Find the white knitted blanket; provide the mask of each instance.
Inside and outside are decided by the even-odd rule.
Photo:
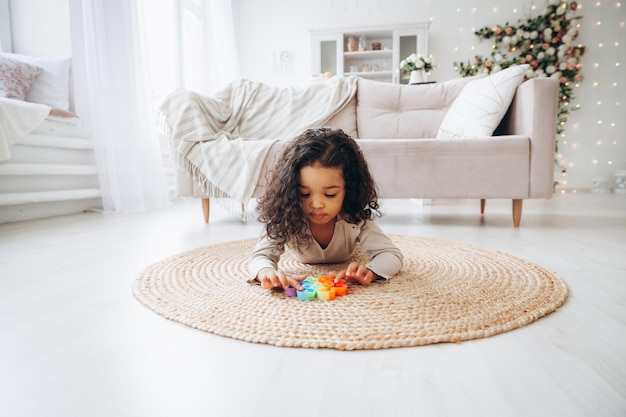
[[[290,140],[308,128],[320,126],[345,106],[356,93],[357,84],[355,77],[342,78],[334,77],[326,81],[314,83],[306,87],[273,87],[262,83],[245,80],[234,82],[213,97],[209,97],[187,90],[177,90],[171,93],[159,107],[163,126],[171,141],[178,165],[201,184],[203,191],[211,197],[230,198],[244,204],[251,198],[257,183],[264,160],[272,144],[279,140]]]

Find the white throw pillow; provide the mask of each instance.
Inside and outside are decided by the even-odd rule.
[[[55,59],[18,54],[2,53],[1,56],[18,60],[36,66],[41,67],[43,70],[30,89],[27,94],[25,100],[30,102],[46,104],[56,109],[67,111],[70,109],[69,98],[69,85],[71,58]]]
[[[522,82],[529,65],[519,65],[510,67],[480,79],[472,81],[466,85],[454,101],[444,118],[438,130],[437,138],[466,138],[487,137],[491,136],[508,110],[517,88]]]

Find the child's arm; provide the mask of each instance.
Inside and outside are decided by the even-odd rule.
[[[367,285],[379,278],[388,279],[401,270],[403,261],[403,256],[400,250],[380,228],[375,222],[369,220],[362,224],[358,232],[358,236],[354,237],[366,251],[370,260],[365,264],[360,264],[353,262],[343,271],[328,273],[334,277],[335,283],[343,279],[360,283],[362,285]]]
[[[287,274],[277,269],[278,262],[284,250],[272,241],[264,234],[257,243],[252,253],[249,263],[249,271],[253,279],[261,283],[262,288],[267,289],[281,286],[285,288],[292,286],[300,290],[302,289],[299,281],[307,277],[305,276],[300,277]]]
[[[366,222],[361,231],[359,238],[361,247],[368,253],[370,261],[364,266],[378,276],[385,279],[389,279],[401,270],[403,262],[403,256],[400,250],[382,230],[375,222],[370,220]]]

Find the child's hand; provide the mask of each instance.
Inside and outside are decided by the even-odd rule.
[[[256,279],[260,282],[263,289],[269,289],[281,286],[284,288],[291,286],[299,290],[303,289],[300,283],[300,281],[306,278],[306,275],[298,276],[289,275],[281,271],[274,270],[273,268],[263,268],[257,275]]]
[[[356,262],[352,262],[347,269],[331,275],[335,275],[334,281],[337,282],[342,279],[344,279],[347,281],[355,281],[363,285],[367,286],[373,281],[378,278],[378,275],[363,265],[360,265]]]

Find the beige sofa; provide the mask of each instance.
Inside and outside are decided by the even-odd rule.
[[[480,199],[480,213],[484,213],[485,199],[512,199],[513,226],[518,227],[521,219],[523,199],[550,198],[553,192],[554,152],[558,94],[558,80],[545,78],[527,80],[518,87],[506,114],[492,136],[445,139],[437,138],[438,130],[446,114],[465,85],[477,77],[472,77],[431,84],[415,85],[402,85],[359,79],[356,96],[342,110],[327,121],[324,125],[342,129],[358,140],[368,162],[382,198]],[[201,197],[205,223],[209,218],[209,199],[195,182],[182,171],[177,171],[177,194],[182,197]],[[284,142],[279,142],[273,145],[263,165],[261,179],[255,188],[254,197],[259,196],[262,191],[265,174],[272,166]]]

